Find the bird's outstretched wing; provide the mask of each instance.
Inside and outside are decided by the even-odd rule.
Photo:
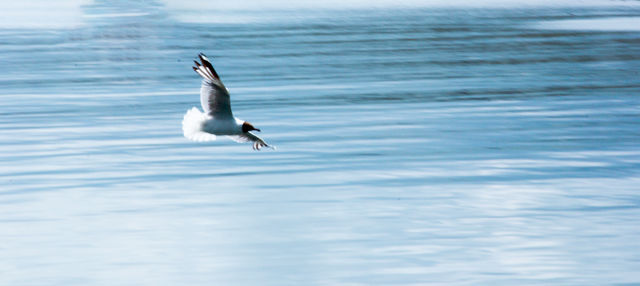
[[[200,92],[201,98],[201,105],[205,113],[216,119],[232,119],[233,116],[230,105],[230,97],[228,91],[220,79],[220,78],[209,60],[204,54],[200,53],[198,56],[201,62],[194,61],[195,65],[192,67],[203,79]]]
[[[252,142],[253,142],[253,149],[255,150],[259,150],[263,147],[265,147],[270,148],[276,150],[275,146],[268,145],[264,140],[257,136],[251,133],[247,132],[244,133],[240,135],[229,135],[228,137],[235,141],[239,143]]]

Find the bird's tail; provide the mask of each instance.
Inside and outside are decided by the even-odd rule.
[[[195,141],[199,142],[212,141],[216,139],[216,136],[213,134],[205,132],[203,129],[204,124],[210,117],[203,113],[202,113],[198,108],[194,107],[187,111],[182,122],[182,127],[184,136],[189,139]]]

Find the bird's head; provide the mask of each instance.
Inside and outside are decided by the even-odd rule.
[[[242,124],[242,132],[247,132],[255,130],[256,131],[260,132],[261,130],[257,128],[256,128],[250,123],[246,121]]]

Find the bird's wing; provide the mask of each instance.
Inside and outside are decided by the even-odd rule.
[[[235,141],[239,143],[252,142],[253,142],[253,149],[255,150],[259,150],[263,147],[267,147],[270,148],[275,149],[275,146],[268,145],[264,140],[257,136],[251,133],[247,132],[244,133],[240,135],[229,135],[228,137]]]
[[[202,107],[205,113],[217,119],[231,119],[233,117],[230,105],[230,97],[228,91],[213,67],[211,63],[205,55],[202,53],[198,55],[201,63],[194,61],[195,65],[193,68],[203,79],[200,92]]]

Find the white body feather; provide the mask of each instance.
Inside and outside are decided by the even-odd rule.
[[[216,135],[204,131],[205,123],[211,119],[211,117],[201,112],[195,107],[191,108],[193,109],[188,110],[183,119],[182,124],[183,133],[185,137],[191,140],[199,142],[211,141],[216,140]]]

